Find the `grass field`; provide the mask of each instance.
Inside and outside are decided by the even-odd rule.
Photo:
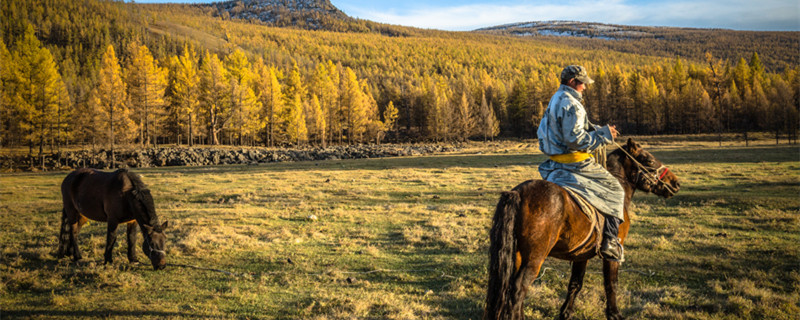
[[[148,263],[129,265],[124,253],[127,242],[121,227],[113,265],[102,265],[106,225],[95,222],[84,227],[79,238],[85,261],[78,264],[54,259],[61,206],[58,186],[67,172],[0,174],[0,318],[112,318],[369,319],[480,319],[487,280],[488,230],[499,193],[538,175],[536,165],[545,159],[530,141],[471,145],[458,154],[417,157],[273,164],[260,166],[176,167],[137,170],[151,188],[160,217],[169,221],[168,263],[181,265],[154,272]],[[800,311],[800,151],[797,146],[718,147],[713,143],[648,140],[645,146],[681,178],[682,191],[670,200],[637,193],[620,281],[620,306],[624,316],[636,319],[793,319]],[[548,258],[526,302],[526,315],[532,319],[554,319],[565,295],[569,263]],[[576,304],[578,319],[603,319],[604,302],[600,260],[590,261],[585,284]],[[139,249],[140,261],[148,262]]]

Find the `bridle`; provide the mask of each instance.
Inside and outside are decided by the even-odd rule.
[[[158,253],[159,253],[165,256],[166,254],[165,250],[159,250],[154,248],[151,244],[151,242],[149,234],[146,234],[142,237],[144,238],[144,242],[147,246],[150,252],[147,257],[152,259],[153,252]]]
[[[641,181],[642,178],[655,185],[661,183],[673,196],[678,192],[669,185],[663,179],[669,171],[667,167],[662,164],[660,167],[656,168],[651,167],[647,167],[638,162],[635,157],[626,150],[620,145],[615,142],[613,143],[628,156],[640,169],[637,174],[637,183]]]

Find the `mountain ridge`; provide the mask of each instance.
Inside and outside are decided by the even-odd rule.
[[[288,26],[295,26],[315,30],[326,28],[328,19],[339,20],[349,22],[354,20],[337,8],[328,0],[234,0],[207,4],[206,6],[216,8],[220,16],[249,21],[259,21],[264,24],[283,27]]]
[[[471,32],[509,36],[517,38],[556,42],[584,49],[606,49],[621,52],[654,55],[664,57],[684,57],[703,62],[706,52],[711,52],[716,57],[734,62],[755,52],[766,53],[775,51],[776,55],[765,55],[763,63],[773,70],[783,70],[788,65],[800,64],[800,55],[789,53],[787,44],[800,42],[800,32],[782,31],[744,31],[716,28],[691,28],[660,26],[639,26],[563,20],[552,20],[548,21],[532,21],[511,23],[477,29]]]

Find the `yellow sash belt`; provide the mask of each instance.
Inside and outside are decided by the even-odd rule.
[[[553,155],[549,157],[552,160],[559,163],[571,163],[580,162],[594,156],[586,152],[578,152],[570,153],[567,154]]]

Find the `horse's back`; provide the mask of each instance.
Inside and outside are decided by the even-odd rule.
[[[116,187],[114,181],[119,172],[104,172],[93,169],[85,168],[81,168],[69,173],[62,183],[61,190],[65,209],[68,215],[71,213],[77,213],[89,219],[99,221],[107,221],[106,208],[107,202],[115,200],[108,197],[113,196],[116,192],[112,189]]]
[[[522,183],[513,188],[512,191],[519,193],[522,201],[522,206],[540,213],[541,214],[555,214],[563,209],[564,203],[568,196],[563,188],[554,183],[544,180],[529,180]],[[545,211],[541,208],[546,208],[551,209]]]
[[[550,256],[569,260],[580,259],[587,256],[588,250],[575,250],[577,246],[592,230],[590,221],[563,187],[545,180],[528,180],[512,189],[520,194],[522,210],[520,212],[520,235],[546,234],[547,241],[551,247]]]

